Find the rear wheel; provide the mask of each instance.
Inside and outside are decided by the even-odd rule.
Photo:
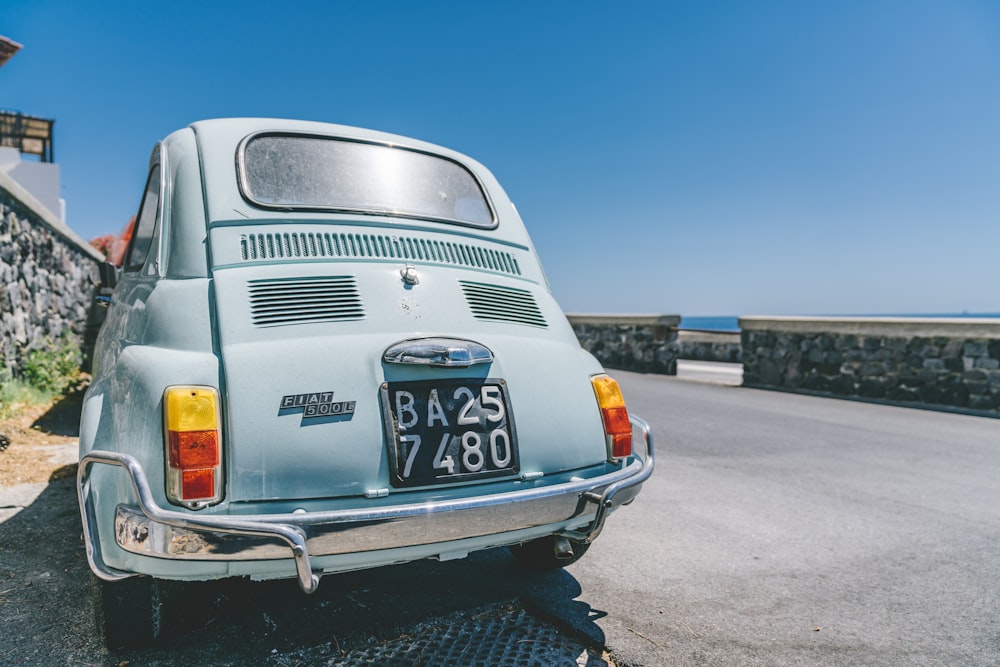
[[[551,570],[561,568],[574,563],[582,557],[590,547],[590,543],[572,541],[568,541],[572,548],[572,555],[560,557],[556,555],[556,540],[561,538],[551,535],[524,543],[507,547],[520,564],[525,567],[538,570]]]
[[[136,576],[116,581],[104,581],[92,575],[92,596],[98,632],[107,648],[120,648],[141,646],[152,642],[160,633],[161,610],[160,587],[158,580],[145,576]]]

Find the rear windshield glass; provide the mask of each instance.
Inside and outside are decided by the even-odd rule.
[[[493,227],[494,218],[485,194],[472,174],[457,162],[438,156],[398,147],[313,136],[257,135],[245,142],[241,162],[241,181],[245,196],[252,202],[263,207],[287,209],[324,209],[423,218],[479,227]]]

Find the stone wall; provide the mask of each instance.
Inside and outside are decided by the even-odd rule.
[[[685,360],[713,361],[717,362],[740,363],[742,358],[741,337],[740,332],[700,331],[696,330],[680,330],[678,334],[679,358]]]
[[[677,315],[568,315],[569,320],[582,346],[591,353],[607,368],[676,375],[679,346],[677,329],[681,317]]]
[[[755,318],[741,318],[744,373],[744,386],[782,389],[904,403],[953,407],[1000,416],[1000,319],[872,318]]]
[[[61,222],[42,204],[4,172],[0,170],[0,365],[12,370],[19,368],[22,356],[27,350],[43,348],[67,332],[83,341],[92,299],[91,270],[103,257]]]

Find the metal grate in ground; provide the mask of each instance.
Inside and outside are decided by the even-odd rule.
[[[321,665],[327,667],[515,667],[615,667],[609,659],[589,649],[582,643],[530,614],[515,603],[509,602],[456,613],[419,624],[407,630],[397,638],[343,653],[334,641],[313,648],[271,657],[275,665]]]

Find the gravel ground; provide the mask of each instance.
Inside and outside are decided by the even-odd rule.
[[[0,449],[0,488],[29,484],[47,484],[53,473],[66,464],[75,464],[80,410],[84,388],[80,386],[78,390],[50,405],[30,407],[12,406],[19,413],[16,417],[0,421],[0,442],[5,442],[7,447]],[[75,471],[65,470],[60,474],[75,474]]]
[[[89,599],[89,572],[83,547],[74,484],[77,455],[78,418],[83,388],[51,405],[28,408],[20,405],[17,417],[0,421],[0,432],[8,446],[0,452],[0,629],[0,665],[109,665],[95,639]]]

